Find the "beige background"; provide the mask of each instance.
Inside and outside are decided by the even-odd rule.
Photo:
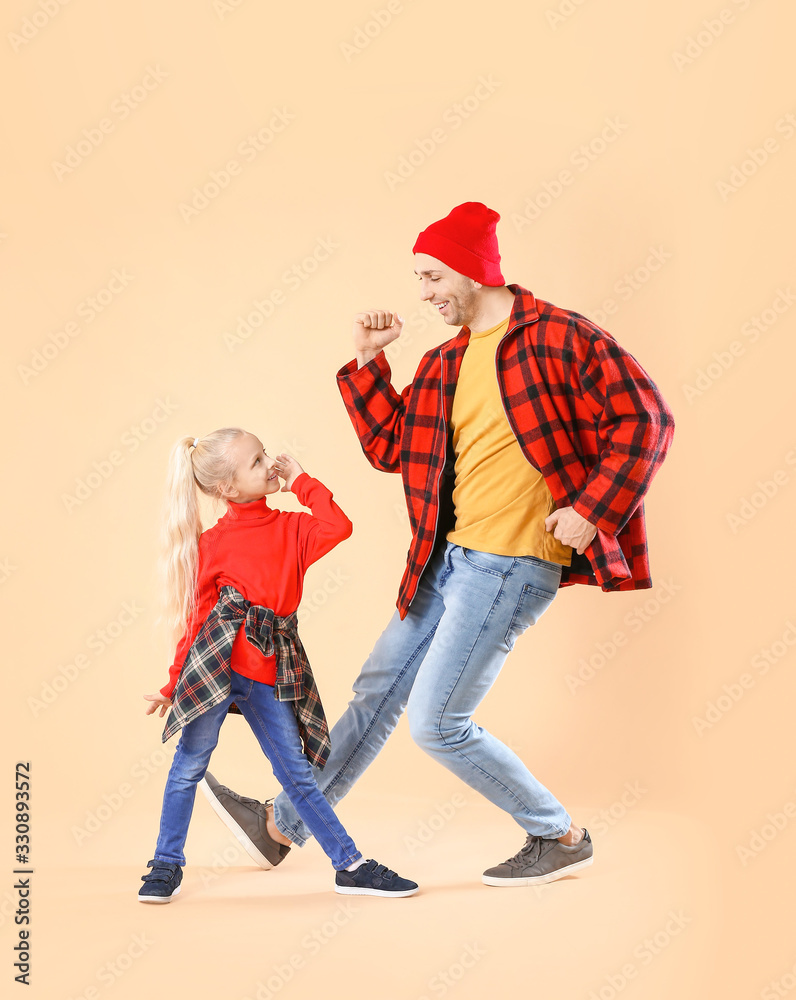
[[[33,770],[33,998],[197,998],[531,996],[554,998],[770,997],[796,990],[791,910],[794,836],[792,539],[782,527],[796,478],[792,408],[794,134],[793,7],[782,0],[641,4],[626,0],[536,0],[469,7],[448,0],[319,4],[106,3],[15,0],[4,6],[2,219],[6,508],[0,551],[6,654],[5,794],[0,912],[3,989],[13,984],[13,763],[30,759]],[[134,897],[155,838],[162,788],[174,742],[161,749],[161,723],[143,715],[141,694],[164,684],[169,657],[154,628],[157,527],[167,455],[175,438],[239,423],[325,481],[356,525],[354,535],[308,574],[301,627],[332,720],[343,710],[356,672],[391,613],[409,539],[399,479],[375,473],[362,456],[335,387],[334,372],[350,358],[351,315],[363,307],[398,308],[408,319],[403,339],[391,352],[396,387],[408,383],[422,353],[452,333],[418,299],[410,250],[418,231],[466,199],[498,209],[504,276],[604,323],[652,374],[677,415],[676,441],[647,502],[654,590],[631,595],[569,588],[517,647],[477,719],[509,742],[594,835],[596,864],[583,875],[536,891],[487,889],[479,873],[519,849],[521,832],[413,747],[404,722],[339,812],[363,848],[423,883],[423,894],[403,902],[335,897],[327,862],[314,843],[272,874],[253,868],[200,797],[189,836],[185,891],[172,907],[142,907]],[[227,722],[212,770],[243,793],[272,795],[275,783],[240,719]],[[267,300],[261,324],[231,349],[224,337]],[[185,209],[217,174],[204,208]]]

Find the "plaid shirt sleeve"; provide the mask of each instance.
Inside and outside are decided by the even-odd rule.
[[[572,325],[573,373],[579,385],[583,400],[594,415],[599,452],[599,457],[572,507],[600,530],[612,535],[617,533],[640,504],[671,443],[674,424],[673,416],[656,386],[635,358],[611,337],[580,317]],[[583,325],[589,328],[585,337],[578,328]]]
[[[391,384],[391,369],[383,351],[359,369],[355,358],[337,373],[338,386],[345,402],[347,411],[360,441],[364,454],[376,469],[387,472],[401,472],[401,440],[404,428],[406,405],[412,386],[408,386],[400,396]]]

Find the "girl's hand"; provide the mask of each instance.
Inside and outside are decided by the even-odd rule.
[[[159,714],[161,718],[165,715],[167,710],[171,707],[172,702],[170,698],[167,698],[160,693],[150,695],[144,695],[145,699],[150,702],[145,711],[148,716],[157,711],[158,707],[160,708]]]
[[[276,461],[275,469],[279,477],[285,481],[281,491],[283,492],[290,491],[296,478],[305,471],[293,457],[286,453],[282,453],[276,456],[275,463]]]

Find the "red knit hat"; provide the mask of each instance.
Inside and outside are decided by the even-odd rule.
[[[413,253],[425,253],[441,261],[458,272],[488,286],[503,286],[505,282],[500,270],[500,256],[496,234],[496,224],[500,218],[499,214],[479,202],[468,202],[457,206],[444,218],[432,224],[419,235],[413,248]]]

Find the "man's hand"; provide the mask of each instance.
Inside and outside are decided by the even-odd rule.
[[[578,554],[582,554],[595,537],[597,528],[578,513],[571,507],[563,507],[552,512],[545,520],[545,527],[547,531],[553,531],[554,537],[563,544],[568,545],[576,549]]]
[[[145,699],[151,703],[145,709],[147,715],[151,715],[160,708],[159,714],[161,718],[165,715],[167,710],[171,707],[172,702],[170,698],[167,698],[160,693],[150,695],[144,695]]]
[[[358,368],[366,364],[386,346],[400,336],[404,321],[397,313],[383,310],[368,310],[356,314],[354,318],[353,336]]]
[[[275,470],[278,476],[285,481],[281,491],[286,492],[291,490],[294,482],[297,477],[305,471],[293,457],[286,453],[281,453],[275,457]]]

